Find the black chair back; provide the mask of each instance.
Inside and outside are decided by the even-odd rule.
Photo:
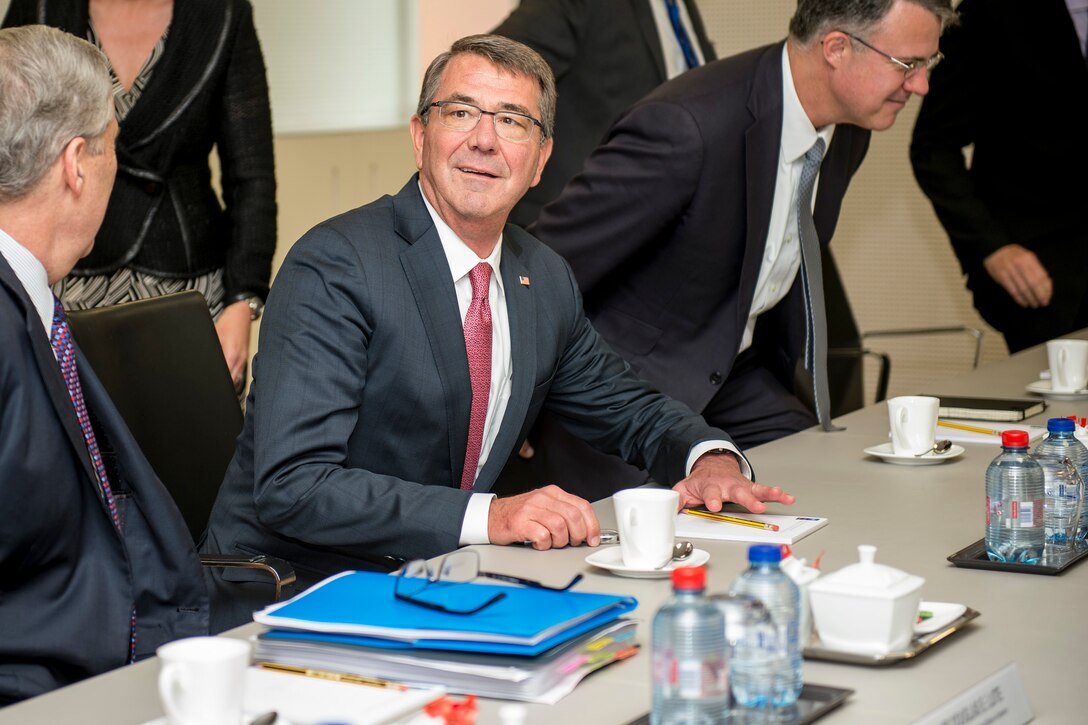
[[[69,313],[70,326],[76,341],[107,390],[146,457],[175,500],[196,542],[202,536],[244,420],[204,296],[193,290],[156,298]]]

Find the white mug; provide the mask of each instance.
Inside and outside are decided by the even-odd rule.
[[[669,489],[636,488],[618,491],[613,497],[623,563],[628,567],[639,569],[655,569],[664,566],[672,559],[675,536],[675,520],[679,506],[679,493]]]
[[[887,400],[893,452],[897,455],[921,455],[932,450],[935,442],[939,405],[939,399],[931,396],[900,396]]]
[[[159,691],[169,725],[237,725],[241,722],[245,673],[250,661],[250,645],[247,641],[226,637],[208,637],[184,638],[161,646],[156,650],[160,661]]]
[[[1053,392],[1077,392],[1084,389],[1088,383],[1088,340],[1058,339],[1046,342],[1049,367],[1051,375],[1051,388]]]

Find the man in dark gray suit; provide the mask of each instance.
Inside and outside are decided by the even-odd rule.
[[[867,153],[871,131],[889,128],[912,94],[927,93],[927,70],[940,59],[937,40],[953,13],[950,0],[799,0],[787,39],[694,69],[659,87],[623,114],[560,197],[544,209],[533,232],[570,262],[585,300],[586,312],[599,332],[644,378],[730,433],[741,446],[755,446],[816,424],[812,377],[805,367],[807,319],[798,230],[799,181],[806,154],[819,144],[827,150],[818,169],[812,214],[820,246],[830,243],[848,184]],[[618,469],[613,461],[581,449],[545,417],[536,449],[548,475],[575,487],[603,479],[625,486],[646,478],[643,471]]]
[[[106,59],[93,45],[62,31],[39,26],[0,30],[0,499],[5,503],[0,522],[0,705],[31,697],[152,655],[167,640],[208,632],[208,602],[200,564],[184,521],[69,333],[64,312],[50,290],[92,247],[110,195],[116,169],[114,142],[118,132]]]
[[[551,486],[503,499],[488,494],[496,477],[541,410],[549,409],[576,435],[653,470],[659,481],[675,484],[683,505],[705,504],[714,511],[727,499],[762,512],[765,500],[792,504],[793,496],[750,480],[750,468],[726,435],[643,382],[600,339],[584,315],[572,273],[560,257],[506,219],[512,206],[538,178],[551,150],[555,99],[553,75],[538,53],[500,36],[470,36],[431,63],[410,128],[419,172],[400,192],[320,224],[294,245],[276,279],[268,301],[243,434],[213,511],[206,543],[208,550],[268,553],[293,562],[302,587],[336,571],[372,566],[378,557],[428,558],[466,544],[530,542],[537,549],[599,542],[599,525],[588,502]],[[233,574],[214,575],[213,628],[247,621],[264,592]],[[491,365],[481,366],[482,345]]]

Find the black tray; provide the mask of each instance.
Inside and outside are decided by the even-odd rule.
[[[981,539],[947,557],[948,561],[959,567],[1005,571],[1042,575],[1054,575],[1059,574],[1081,559],[1088,555],[1088,546],[1082,541],[1069,551],[1053,554],[1047,552],[1042,562],[1038,564],[1010,563],[989,560],[986,552],[984,539]]]
[[[805,684],[798,700],[794,706],[777,711],[773,722],[777,725],[805,725],[814,722],[843,703],[855,690],[810,684]],[[768,712],[764,710],[747,711],[743,709],[734,709],[724,723],[738,725],[745,723],[762,723],[767,721]],[[632,721],[626,725],[649,725],[650,717],[648,713]]]

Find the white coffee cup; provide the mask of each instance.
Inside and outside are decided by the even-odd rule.
[[[247,641],[226,637],[189,637],[160,646],[156,651],[160,661],[159,689],[161,700],[170,725],[237,725],[241,722],[245,673],[250,661],[251,646]]]
[[[939,405],[939,399],[931,396],[900,396],[887,400],[893,452],[898,455],[921,455],[932,450],[935,442]]]
[[[675,536],[675,520],[679,506],[679,495],[676,491],[667,489],[636,488],[622,490],[614,494],[613,499],[620,539],[621,555],[625,566],[637,569],[654,569],[662,567],[672,559]]]
[[[1046,342],[1049,367],[1051,375],[1051,389],[1055,392],[1076,392],[1084,389],[1088,383],[1088,340],[1064,339],[1059,339]]]

